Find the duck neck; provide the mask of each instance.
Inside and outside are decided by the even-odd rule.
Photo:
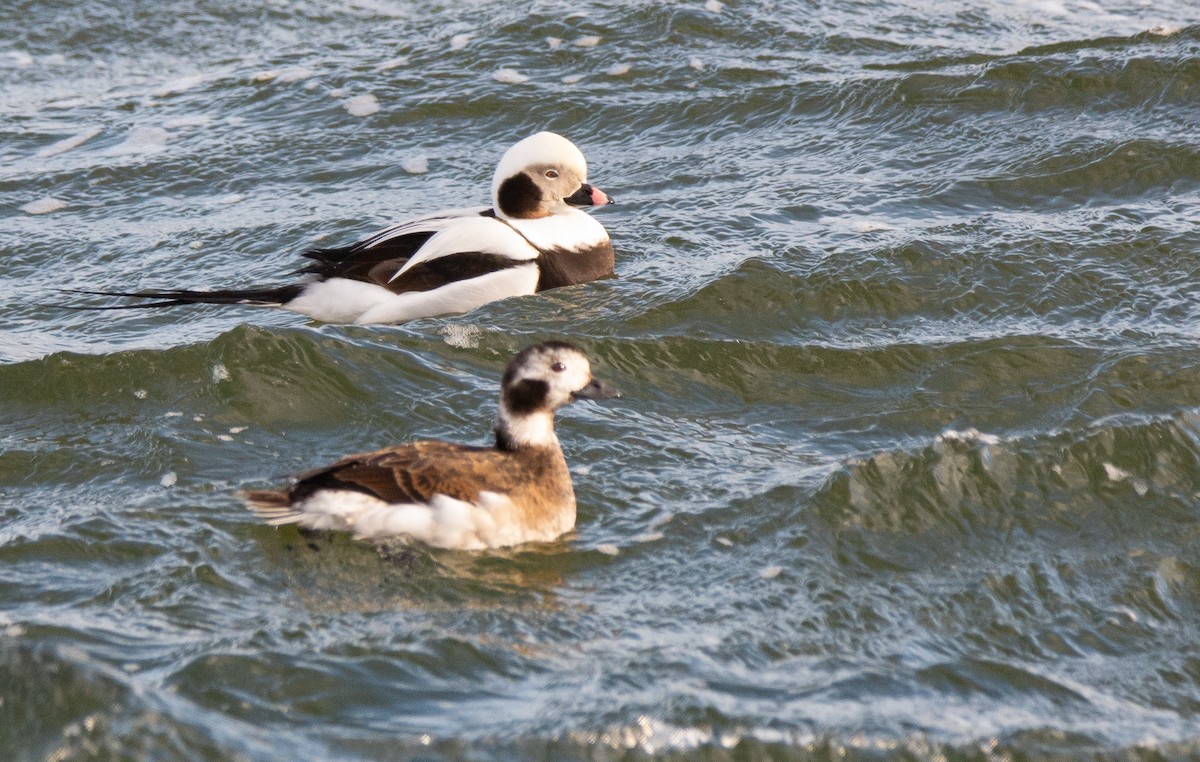
[[[497,450],[514,451],[524,449],[542,449],[561,450],[560,443],[554,431],[552,412],[539,411],[518,415],[506,410],[502,407],[497,417],[495,428],[496,444]]]

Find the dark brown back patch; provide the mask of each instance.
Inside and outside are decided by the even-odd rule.
[[[513,218],[529,218],[535,215],[541,205],[542,199],[542,193],[531,178],[525,172],[520,172],[503,181],[498,191],[498,204],[502,213]]]
[[[429,291],[456,282],[478,277],[514,267],[531,264],[529,260],[517,260],[506,256],[481,252],[462,252],[438,257],[424,262],[418,263],[398,278],[381,282],[384,287],[396,293],[415,291]]]

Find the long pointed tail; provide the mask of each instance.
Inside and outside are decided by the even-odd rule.
[[[68,293],[152,300],[119,305],[52,305],[60,308],[80,310],[118,310],[168,307],[189,304],[235,304],[257,306],[280,306],[296,298],[304,290],[304,283],[278,287],[253,289],[225,289],[208,291],[180,289],[135,291],[131,292],[71,289],[63,289]]]
[[[288,494],[285,490],[245,490],[238,493],[251,512],[261,520],[270,525],[279,526],[298,522],[303,514],[292,506]]]

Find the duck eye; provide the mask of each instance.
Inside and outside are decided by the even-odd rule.
[[[561,362],[556,362],[552,364],[551,369],[556,372],[562,372],[566,370],[565,364]]]
[[[559,176],[559,172],[553,169],[549,169],[545,171],[544,176],[549,179],[557,179]]]

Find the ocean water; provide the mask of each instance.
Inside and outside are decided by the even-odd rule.
[[[1200,757],[1200,5],[1187,0],[847,0],[843,2],[422,2],[11,0],[0,5],[0,759],[24,760],[224,759],[619,760],[1163,759]],[[589,156],[591,180],[619,201],[594,212],[614,237],[618,278],[396,327],[326,326],[280,311],[224,307],[97,313],[54,307],[88,300],[59,290],[253,286],[285,283],[307,247],[345,243],[409,214],[486,203],[493,165],[508,144],[542,128],[568,135]],[[503,364],[521,346],[550,337],[578,342],[623,399],[565,409],[557,422],[580,498],[578,531],[556,543],[485,554],[381,546],[257,525],[233,494],[343,454],[420,437],[486,442]]]

